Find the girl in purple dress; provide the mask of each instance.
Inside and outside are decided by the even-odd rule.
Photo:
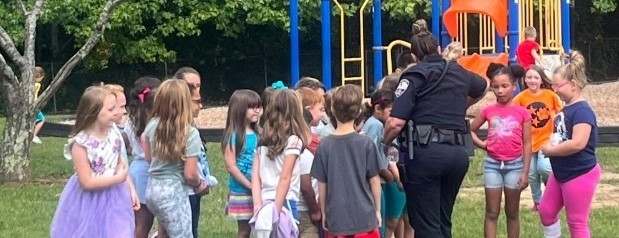
[[[140,204],[128,174],[127,166],[121,158],[121,135],[112,128],[112,122],[118,112],[116,106],[116,98],[110,91],[99,86],[92,86],[87,89],[82,96],[77,111],[77,119],[69,140],[64,149],[64,156],[73,162],[76,172],[68,181],[63,191],[51,225],[50,237],[134,237],[135,224],[134,219],[134,210],[139,209]]]

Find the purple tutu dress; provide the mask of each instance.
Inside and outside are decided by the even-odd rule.
[[[71,238],[86,237],[117,238],[134,237],[135,223],[134,213],[131,202],[130,187],[125,183],[119,184],[99,190],[87,191],[82,188],[76,175],[72,175],[64,188],[51,225],[50,234],[51,238]],[[71,160],[71,146],[76,143],[86,148],[93,177],[114,175],[121,151],[121,137],[111,129],[106,139],[102,140],[93,137],[83,132],[78,133],[74,138],[69,139],[69,143],[65,145],[64,152],[65,158]]]

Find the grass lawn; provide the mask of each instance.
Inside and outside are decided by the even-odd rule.
[[[6,183],[0,185],[0,237],[48,237],[49,226],[55,210],[56,205],[66,179],[73,173],[71,162],[66,160],[62,157],[62,148],[67,138],[42,137],[43,144],[32,146],[33,153],[31,163],[33,181],[21,183]],[[208,144],[211,170],[222,184],[212,189],[210,194],[202,199],[202,210],[200,224],[200,237],[235,237],[236,223],[223,216],[227,191],[226,186],[227,176],[218,144]],[[484,212],[483,191],[481,195],[477,196],[462,195],[458,200],[454,213],[453,224],[454,237],[483,237],[483,216]],[[591,218],[591,226],[594,237],[617,237],[615,230],[619,222],[619,206],[594,208]],[[521,212],[522,237],[541,237],[541,227],[538,216],[528,208],[522,207]],[[600,162],[606,172],[619,173],[619,163],[616,159],[619,155],[619,148],[600,148],[598,152]],[[482,154],[478,152],[471,164],[469,172],[463,184],[464,188],[481,187],[482,163]],[[499,237],[505,237],[505,228],[504,216],[501,216]],[[617,185],[619,180],[609,180],[605,182]],[[564,217],[564,236],[568,235]],[[0,117],[0,128],[3,128],[4,121]],[[528,191],[521,196],[530,196]]]

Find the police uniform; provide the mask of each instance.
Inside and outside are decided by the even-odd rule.
[[[487,86],[485,79],[463,68],[455,62],[446,63],[440,55],[428,55],[417,65],[405,71],[402,75],[396,93],[397,97],[392,108],[391,117],[413,122],[416,128],[412,138],[406,138],[403,144],[410,144],[414,155],[409,159],[408,150],[402,150],[401,158],[405,165],[405,185],[409,215],[416,237],[451,237],[451,215],[454,203],[462,181],[468,169],[469,161],[465,147],[463,134],[467,131],[465,117],[467,106],[467,97],[478,98],[482,96]],[[443,79],[432,90],[418,98],[418,94],[429,87],[440,78],[446,65],[448,67]]]

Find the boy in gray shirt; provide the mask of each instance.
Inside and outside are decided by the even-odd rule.
[[[358,86],[352,85],[345,85],[334,90],[333,95],[332,111],[337,121],[337,128],[332,135],[322,139],[315,156],[310,174],[318,180],[319,196],[320,205],[326,237],[357,235],[365,237],[379,237],[378,227],[381,223],[380,204],[381,188],[379,174],[381,168],[374,143],[368,137],[355,133],[354,120],[359,115],[362,105],[362,93]]]

